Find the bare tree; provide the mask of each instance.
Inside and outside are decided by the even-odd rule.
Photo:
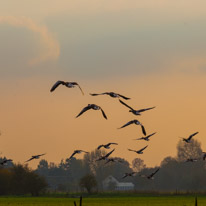
[[[139,172],[143,169],[147,167],[146,166],[144,163],[144,160],[143,160],[139,158],[135,158],[132,162],[132,167],[135,172]]]
[[[202,157],[202,153],[201,144],[196,140],[192,139],[190,143],[187,143],[180,140],[177,145],[177,160],[180,161],[184,161],[188,159],[198,159]]]

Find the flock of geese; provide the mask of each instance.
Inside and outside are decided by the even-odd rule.
[[[155,107],[146,108],[137,110],[133,108],[121,100],[121,99],[128,100],[131,98],[127,97],[126,97],[120,94],[112,92],[105,92],[103,93],[90,93],[91,96],[106,95],[107,95],[113,98],[118,98],[120,103],[126,107],[129,108],[129,112],[130,112],[135,115],[141,115],[142,113],[143,112],[154,109]],[[141,127],[142,132],[144,136],[140,138],[134,139],[135,140],[142,140],[149,141],[152,136],[156,134],[156,132],[148,135],[147,136],[145,128],[141,122],[136,119],[135,119],[126,123],[118,129],[121,129],[133,124],[138,125]],[[84,93],[82,89],[78,83],[76,82],[67,82],[59,80],[54,84],[50,90],[50,92],[54,92],[60,85],[70,88],[78,87],[83,95],[84,95]],[[95,104],[88,104],[88,105],[84,107],[76,117],[77,118],[79,117],[86,112],[92,109],[93,110],[100,110],[102,115],[106,120],[107,118],[106,114],[104,111],[101,107]],[[101,156],[95,161],[100,161],[104,160],[106,164],[110,162],[119,162],[121,163],[122,161],[116,158],[110,158],[110,155],[116,150],[114,149],[103,156]],[[154,175],[158,172],[160,168],[157,168],[154,172],[149,175],[144,175],[140,174],[139,176],[149,179],[154,179]],[[102,144],[97,147],[98,150],[102,148],[109,149],[111,145],[119,145],[116,143],[112,142],[104,145]],[[134,152],[138,154],[143,154],[144,150],[149,146],[147,144],[146,146],[138,150],[128,149],[128,151]],[[194,132],[196,133],[192,134],[187,138],[182,138],[183,142],[190,143],[192,138],[196,135],[198,134],[198,132]],[[87,151],[81,150],[76,150],[70,155],[69,160],[73,158],[76,154],[84,153],[88,153]],[[38,159],[42,156],[46,154],[45,152],[44,154],[34,155],[32,157],[25,161],[25,163],[29,162],[35,159]],[[122,178],[130,177],[134,176],[137,172],[132,172],[130,173],[125,173],[123,177]],[[12,161],[12,159],[4,159],[0,164],[1,165],[3,166]],[[197,161],[197,159],[193,159],[191,158],[186,160],[186,162],[193,162]],[[204,161],[206,158],[206,153],[204,153],[203,158]]]
[[[155,108],[156,107],[152,107],[143,109],[137,109],[139,110],[134,109],[120,99],[129,100],[130,98],[120,94],[113,92],[105,92],[103,93],[90,93],[91,96],[107,95],[113,98],[118,98],[120,103],[130,109],[128,111],[135,115],[141,115],[143,111],[144,112]],[[144,136],[134,140],[142,140],[149,141],[151,136],[155,135],[157,133],[153,133],[151,134],[146,136],[146,132],[145,128],[141,122],[136,119],[135,119],[126,123],[118,129],[121,129],[133,124],[135,125],[139,125],[141,128],[142,132]],[[89,110],[100,110],[102,115],[107,120],[107,116],[101,106],[94,104],[88,104],[88,105],[84,107],[76,117],[77,118]],[[79,88],[83,95],[84,95],[84,93],[80,86],[77,82],[71,82],[57,81],[52,87],[50,91],[51,92],[53,92],[60,84],[69,88],[72,88],[76,86]],[[122,163],[123,162],[119,159],[115,158],[111,158],[110,156],[115,150],[116,149],[112,149],[111,151],[104,155],[99,157],[96,161],[100,161],[104,160],[106,164],[110,162],[118,162]],[[111,142],[107,144],[102,144],[97,147],[98,150],[102,148],[109,149],[111,145],[118,145],[117,143]],[[76,150],[70,155],[69,160],[73,158],[76,154],[84,153],[88,153],[87,151],[81,150]],[[143,154],[143,152],[148,146],[148,145],[138,150],[136,150],[128,149],[128,151],[134,152],[138,154]],[[151,174],[147,176],[146,175],[142,175],[140,176],[145,177],[148,179],[153,179],[153,176],[159,171],[159,167],[156,171]],[[136,172],[133,172],[129,173],[125,173],[123,177],[121,178],[126,178],[126,177],[135,175]]]

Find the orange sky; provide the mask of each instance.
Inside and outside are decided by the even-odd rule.
[[[80,149],[91,151],[100,144],[103,144],[111,141],[119,143],[114,155],[124,158],[131,162],[135,157],[139,157],[143,158],[148,166],[158,165],[164,157],[170,155],[175,157],[176,151],[176,145],[180,136],[187,136],[194,132],[198,131],[201,133],[196,137],[202,144],[203,151],[205,142],[204,135],[206,131],[204,124],[204,120],[206,116],[205,109],[206,100],[202,91],[206,84],[204,77],[187,75],[187,77],[182,75],[176,76],[172,75],[170,76],[130,77],[121,79],[90,81],[80,80],[81,85],[84,90],[86,95],[83,97],[78,89],[59,88],[53,93],[48,92],[53,83],[53,79],[44,81],[40,80],[36,86],[37,79],[22,80],[21,82],[10,82],[9,88],[6,88],[7,81],[2,83],[0,92],[5,94],[1,101],[1,150],[4,155],[12,159],[16,162],[23,162],[33,154],[48,153],[45,157],[48,161],[59,162],[63,158],[68,157],[74,149]],[[103,92],[105,91],[115,91],[132,98],[126,102],[134,108],[143,108],[153,106],[157,107],[153,110],[145,112],[141,117],[137,117],[128,112],[127,108],[120,104],[117,99],[110,98],[107,96],[92,97],[87,94],[93,92]],[[148,142],[136,141],[131,140],[142,136],[140,128],[133,125],[120,130],[116,129],[132,119],[139,119],[144,125],[148,134],[154,132],[158,133],[152,137],[144,154],[139,156],[134,153],[127,151],[127,148],[135,149],[139,149],[146,145]],[[101,106],[104,110],[108,117],[108,120],[103,119],[100,112],[90,111],[87,112],[77,119],[74,118],[87,103],[94,103]],[[30,166],[35,166],[39,161],[30,162]],[[6,89],[7,93],[3,93]]]

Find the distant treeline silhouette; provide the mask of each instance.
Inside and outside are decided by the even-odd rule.
[[[120,182],[131,182],[135,185],[134,189],[135,191],[146,192],[148,191],[153,192],[202,192],[206,191],[206,163],[203,157],[204,155],[201,148],[201,144],[196,140],[192,139],[190,144],[187,143],[180,140],[177,145],[177,153],[176,157],[168,157],[164,158],[158,167],[148,168],[142,159],[136,158],[133,160],[131,165],[124,159],[117,157],[113,157],[114,161],[109,161],[105,160],[97,161],[96,160],[108,153],[104,150],[95,150],[85,154],[83,159],[70,158],[70,156],[58,164],[50,162],[50,163],[43,159],[40,161],[36,170],[29,169],[27,165],[15,164],[8,162],[7,165],[0,166],[0,195],[23,195],[25,194],[38,195],[46,190],[64,192],[77,192],[86,191],[91,192],[96,191],[111,191],[116,189],[114,184],[109,184],[107,188],[103,187],[103,180],[111,175]],[[151,179],[146,178],[156,171],[158,171]],[[125,177],[125,173],[132,173],[133,175]],[[93,183],[90,188],[89,182]],[[7,158],[0,158],[1,161]]]
[[[40,176],[39,174],[32,170],[27,167],[27,165],[22,165],[18,164],[16,165],[12,163],[5,168],[0,168],[0,195],[25,195],[29,194],[33,196],[37,196],[46,189],[48,185],[44,177]]]
[[[190,145],[180,140],[177,145],[177,157],[167,157],[162,160],[160,166],[152,168],[146,167],[143,160],[139,158],[134,159],[131,166],[126,160],[118,157],[114,157],[117,161],[112,162],[102,161],[95,161],[101,156],[106,154],[106,150],[96,150],[84,155],[83,159],[77,159],[75,158],[62,160],[59,164],[49,163],[45,160],[41,160],[36,171],[47,179],[50,188],[57,191],[74,192],[81,191],[82,189],[80,182],[81,178],[91,173],[95,178],[97,182],[97,191],[103,191],[103,180],[110,175],[111,175],[119,181],[122,182],[132,182],[135,186],[135,190],[140,191],[157,191],[170,192],[175,191],[184,192],[197,192],[206,190],[206,164],[203,158],[203,154],[200,143],[196,140],[192,139]],[[161,169],[155,175],[153,180],[145,178],[159,168]],[[136,172],[135,176],[124,178],[123,180],[124,173]],[[114,185],[106,189],[110,191],[115,189]]]

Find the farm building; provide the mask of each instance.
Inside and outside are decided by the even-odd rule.
[[[112,176],[111,175],[107,177],[103,182],[103,189],[105,190],[109,190],[124,191],[133,190],[134,188],[134,184],[131,182],[120,182]]]

